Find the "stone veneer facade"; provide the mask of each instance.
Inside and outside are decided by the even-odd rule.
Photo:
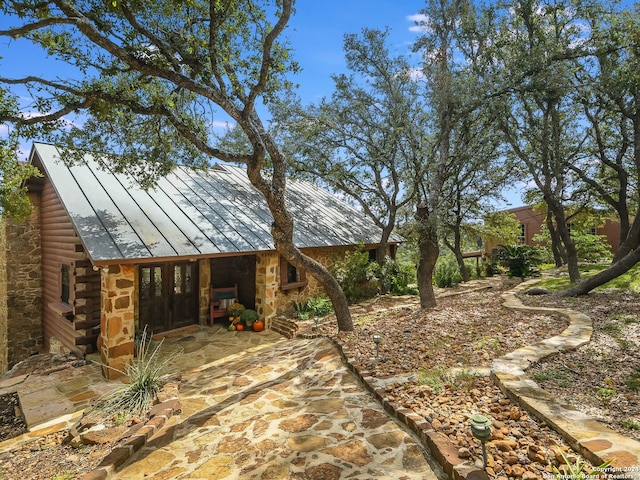
[[[256,306],[256,311],[265,324],[265,328],[270,328],[271,322],[277,312],[277,297],[279,289],[279,265],[280,257],[277,252],[265,252],[256,255],[256,296],[255,300]]]
[[[6,219],[2,219],[1,247],[2,267],[0,271],[0,330],[0,349],[7,354],[0,361],[0,375],[20,361],[40,352],[43,346],[43,340],[41,320],[43,287],[42,274],[39,195],[29,194],[34,208],[30,216],[22,222],[16,222]]]
[[[277,277],[278,285],[276,289],[276,298],[274,302],[277,306],[277,314],[281,314],[286,312],[290,313],[292,309],[291,305],[293,301],[298,302],[305,302],[310,298],[319,296],[324,294],[324,291],[320,284],[311,275],[307,275],[307,279],[308,283],[305,288],[295,289],[285,291],[281,291],[279,287],[279,264],[277,270]],[[308,256],[314,259],[329,269],[336,258],[342,259],[347,251],[353,250],[351,247],[335,247],[333,248],[321,248],[305,250],[304,253]]]
[[[199,287],[200,291],[199,298],[199,314],[200,324],[205,325],[209,323],[210,295],[209,287],[211,283],[211,264],[209,259],[202,259],[198,262],[199,282]]]
[[[103,367],[103,373],[107,379],[113,379],[122,376],[126,366],[132,362],[134,355],[135,317],[135,273],[136,267],[132,265],[111,265],[101,270],[101,333],[98,341]]]
[[[4,221],[0,216],[0,376],[7,372],[8,368],[8,345],[7,336],[8,320],[7,297],[6,268],[6,244],[5,240],[6,236],[4,230]]]

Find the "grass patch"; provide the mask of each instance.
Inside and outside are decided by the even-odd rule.
[[[626,420],[621,422],[621,425],[626,428],[632,430],[640,430],[640,424],[639,424],[632,420]]]
[[[487,348],[488,347],[492,349],[492,350],[496,350],[500,345],[499,340],[496,338],[488,338],[484,336],[477,341],[476,345],[476,349],[479,350],[483,350]]]
[[[571,385],[572,379],[568,374],[561,370],[553,368],[549,368],[537,371],[531,376],[535,381],[542,382],[552,382],[556,384],[561,388],[565,388]]]
[[[610,320],[620,322],[626,325],[635,324],[640,323],[640,317],[627,314],[628,313],[616,313],[608,315]]]
[[[436,368],[437,369],[421,370],[418,376],[418,384],[430,387],[437,395],[441,392],[445,385],[446,369]]]
[[[597,288],[596,290],[612,288],[630,290],[640,293],[640,265],[636,265],[625,274]],[[568,277],[543,279],[534,286],[554,291],[559,291],[570,287],[571,285]],[[604,270],[610,266],[609,264],[595,264],[593,265],[583,265],[579,266],[580,272],[583,278],[592,276]]]
[[[632,374],[626,379],[625,384],[629,390],[633,391],[631,392],[636,392],[640,391],[640,371],[637,371]]]
[[[597,394],[598,397],[604,400],[608,400],[609,399],[615,395],[615,390],[611,388],[607,388],[603,387],[603,388],[598,389]]]
[[[438,395],[445,387],[457,390],[469,390],[475,387],[478,377],[471,371],[463,369],[454,373],[444,368],[437,368],[428,370],[421,370],[418,376],[418,383],[427,386],[432,389]]]
[[[622,326],[616,323],[612,322],[605,324],[602,328],[603,331],[613,336],[614,336],[623,330]]]

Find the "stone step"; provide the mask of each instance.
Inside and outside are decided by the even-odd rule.
[[[271,329],[284,336],[285,337],[290,339],[295,337],[297,333],[298,329],[298,325],[296,323],[286,319],[280,318],[274,318],[271,323]]]

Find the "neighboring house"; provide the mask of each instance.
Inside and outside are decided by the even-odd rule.
[[[249,182],[244,169],[220,164],[205,172],[179,167],[148,191],[141,189],[134,180],[98,164],[91,155],[86,155],[84,163],[69,167],[60,161],[57,147],[36,142],[28,159],[44,174],[41,178],[32,178],[27,185],[34,208],[33,215],[24,223],[3,222],[2,254],[6,255],[6,301],[8,318],[0,339],[7,338],[8,367],[32,354],[49,349],[54,341],[80,356],[99,348],[103,364],[119,369],[132,360],[135,331],[146,326],[155,333],[220,320],[211,318],[211,289],[237,290],[237,299],[247,307],[255,309],[268,327],[272,318],[292,303],[322,293],[318,283],[283,260],[275,250],[270,232],[272,217],[261,194]],[[295,220],[295,244],[308,255],[327,265],[359,243],[374,250],[382,231],[363,214],[311,183],[289,180],[286,204]],[[394,234],[390,243],[391,255],[402,238]]]
[[[536,243],[532,238],[541,232],[541,228],[545,221],[545,216],[544,214],[534,210],[532,206],[523,206],[507,210],[507,212],[514,214],[520,223],[520,230],[519,243],[526,245],[535,245]],[[614,253],[619,248],[620,238],[619,221],[612,219],[608,219],[603,226],[594,225],[591,233],[605,236]]]

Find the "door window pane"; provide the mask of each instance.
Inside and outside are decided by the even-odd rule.
[[[182,285],[182,270],[181,266],[174,266],[174,292],[175,294],[179,294],[183,292]]]
[[[140,282],[140,293],[141,299],[147,299],[151,297],[151,269],[148,267],[144,267],[141,269]]]
[[[188,264],[185,268],[185,293],[191,293],[192,289],[192,265]]]
[[[158,297],[162,296],[162,271],[161,267],[155,267],[153,268],[154,276],[154,294],[157,298]]]

